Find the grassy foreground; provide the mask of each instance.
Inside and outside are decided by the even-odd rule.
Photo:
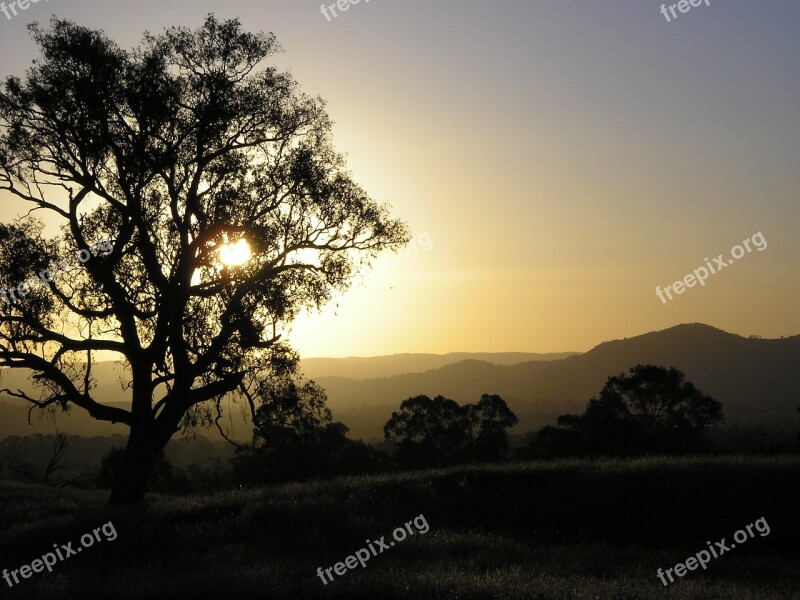
[[[536,462],[496,467],[471,467],[288,485],[181,498],[150,496],[143,511],[105,509],[106,493],[57,490],[16,484],[0,484],[0,569],[16,569],[50,551],[54,545],[71,541],[111,520],[119,536],[113,541],[104,541],[11,588],[0,578],[4,598],[365,598],[698,599],[799,599],[800,457],[758,457]],[[769,522],[770,535],[757,536],[665,588],[656,577],[656,568],[669,568],[706,547],[706,541],[731,540],[735,531],[763,517]],[[325,586],[316,574],[317,567],[329,568],[382,535],[389,543],[393,530],[422,513],[430,527],[429,533],[413,535]]]

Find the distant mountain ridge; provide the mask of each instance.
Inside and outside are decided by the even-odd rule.
[[[313,357],[301,360],[301,368],[305,376],[312,379],[333,376],[360,379],[383,377],[434,370],[448,365],[466,360],[474,360],[501,365],[511,365],[524,362],[560,360],[579,353],[575,352],[541,353],[514,352],[492,353],[475,353],[457,352],[444,354],[418,353],[406,353],[372,357],[322,358]]]
[[[800,367],[800,335],[777,339],[747,338],[696,322],[620,340],[605,342],[582,354],[564,353],[564,357],[526,353],[456,353],[448,355],[415,354],[386,357],[340,359],[308,359],[302,363],[303,371],[326,389],[333,415],[351,428],[351,438],[382,439],[382,427],[403,400],[412,396],[441,394],[463,403],[477,401],[482,393],[497,393],[504,397],[520,419],[516,434],[554,423],[559,414],[582,412],[588,400],[599,392],[609,376],[618,374],[641,362],[679,368],[699,389],[722,402],[727,424],[760,424],[787,429],[800,427]],[[32,428],[27,425],[27,408],[20,401],[0,401],[0,440],[6,435],[53,431],[47,423]],[[108,435],[125,432],[125,427],[96,422],[76,408],[70,416],[58,415],[59,426],[75,435]],[[113,363],[98,363],[98,398],[104,402],[126,402],[127,396],[115,381],[122,369]],[[429,365],[443,359],[447,364],[418,372],[388,375],[392,371],[411,364]],[[232,423],[236,439],[248,439],[252,429],[234,413]],[[3,372],[3,387],[26,387],[23,374]],[[333,365],[340,365],[343,373],[356,373],[357,377],[323,375]],[[407,361],[391,362],[396,356],[407,357]],[[467,360],[453,361],[454,357],[468,356]],[[365,378],[365,372],[382,374]],[[212,438],[219,435],[213,430],[207,432]]]
[[[609,377],[626,371],[635,364],[648,363],[679,368],[700,389],[720,401],[728,424],[764,424],[773,427],[796,427],[799,421],[796,410],[800,400],[800,336],[776,339],[745,338],[704,324],[687,324],[626,339],[602,343],[588,352],[549,362],[529,362],[508,366],[469,361],[449,365],[435,371],[360,381],[338,377],[322,377],[317,381],[326,389],[334,415],[350,426],[354,434],[370,438],[380,437],[378,424],[404,399],[417,394],[442,394],[460,402],[475,402],[483,392],[498,393],[507,400],[520,419],[517,431],[527,431],[555,421],[559,414],[582,412],[590,398],[598,393]],[[390,406],[380,406],[390,399]],[[372,427],[365,421],[368,414]]]

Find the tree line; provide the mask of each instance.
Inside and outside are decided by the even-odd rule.
[[[473,404],[462,404],[442,396],[419,395],[405,399],[384,425],[384,443],[371,444],[349,438],[347,425],[333,420],[324,389],[312,381],[299,381],[289,378],[260,390],[262,400],[255,412],[251,442],[244,444],[228,439],[237,449],[226,468],[192,465],[186,469],[174,468],[161,452],[156,458],[147,487],[151,491],[178,494],[244,485],[253,485],[395,471],[445,467],[474,463],[493,464],[511,461],[568,457],[593,457],[696,454],[719,451],[707,434],[723,421],[722,405],[687,381],[684,374],[675,368],[640,364],[609,378],[597,396],[591,398],[582,414],[563,414],[556,423],[526,434],[526,444],[512,448],[509,431],[519,420],[500,395],[485,393]],[[63,432],[42,444],[43,473],[26,464],[23,470],[13,446],[5,446],[7,465],[16,478],[52,485],[65,485],[65,479],[54,475],[68,445]],[[89,487],[111,488],[124,457],[124,448],[113,448],[103,460],[98,472],[91,477],[76,478],[71,484]],[[52,445],[52,457],[46,452]]]
[[[258,482],[383,471],[442,467],[470,463],[498,463],[516,459],[549,458],[572,456],[632,456],[648,454],[679,454],[705,452],[715,449],[705,433],[723,420],[721,404],[699,390],[678,370],[654,365],[635,365],[628,373],[610,377],[596,398],[590,399],[582,415],[565,414],[559,417],[555,426],[548,426],[527,435],[527,445],[511,453],[508,430],[519,422],[500,395],[483,394],[477,403],[461,405],[441,395],[432,398],[422,395],[406,399],[383,427],[387,450],[380,450],[364,442],[349,440],[345,424],[332,421],[330,411],[324,407],[324,391],[311,382],[299,387],[293,384],[279,391],[259,409],[252,444],[240,447],[234,460],[236,474],[243,481]]]

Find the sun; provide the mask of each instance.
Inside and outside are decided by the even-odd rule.
[[[240,239],[235,242],[224,245],[219,250],[219,261],[228,267],[239,266],[247,262],[251,257],[251,250],[249,245],[245,239]]]

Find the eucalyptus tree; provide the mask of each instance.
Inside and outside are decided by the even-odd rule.
[[[304,94],[290,75],[264,63],[280,48],[272,34],[245,32],[238,20],[219,20],[210,14],[199,29],[171,28],[158,35],[145,34],[139,47],[125,51],[100,31],[55,18],[48,29],[29,26],[41,54],[23,77],[7,77],[0,93],[0,192],[31,208],[15,223],[0,226],[0,287],[16,292],[14,301],[0,302],[0,367],[26,369],[32,376],[32,388],[3,390],[41,409],[85,409],[94,419],[127,425],[130,434],[110,499],[118,504],[141,501],[152,462],[177,431],[214,422],[223,398],[237,395],[254,409],[266,381],[285,381],[296,373],[297,355],[285,341],[285,331],[301,310],[325,305],[383,250],[395,250],[408,241],[406,226],[355,182],[331,142],[331,124],[322,100]],[[111,405],[96,398],[97,357],[114,357],[127,364],[129,404]],[[42,286],[23,284],[33,273],[42,273]],[[45,236],[45,227],[60,226],[56,235]]]

